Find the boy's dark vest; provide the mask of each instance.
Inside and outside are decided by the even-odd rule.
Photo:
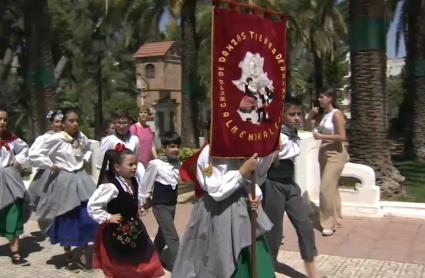
[[[132,178],[133,189],[133,196],[122,188],[120,183],[117,179],[113,179],[113,183],[119,191],[118,196],[107,204],[107,209],[108,213],[113,214],[121,213],[122,219],[121,224],[107,224],[103,236],[103,243],[109,255],[118,261],[127,263],[138,262],[150,257],[151,253],[153,252],[153,248],[151,244],[149,244],[149,238],[145,226],[138,216],[138,187],[136,179]]]
[[[178,189],[177,184],[175,189],[173,189],[171,185],[167,184],[163,184],[156,181],[155,180],[152,197],[152,201],[153,205],[175,205],[178,203],[177,202]]]
[[[270,180],[278,182],[285,184],[293,184],[294,182],[294,164],[292,160],[290,159],[283,159],[276,162],[278,163],[273,163],[267,174],[267,178]]]
[[[294,177],[294,162],[290,159],[282,159],[277,162],[273,163],[267,174],[267,179],[285,184],[295,184]],[[287,128],[287,126],[283,126],[281,132],[288,137],[289,140],[299,140],[298,133],[297,135],[297,130]]]

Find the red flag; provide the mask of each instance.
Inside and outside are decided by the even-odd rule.
[[[286,19],[282,16],[274,20],[265,15],[249,14],[240,12],[236,9],[226,9],[214,6],[213,19],[212,79],[212,100],[211,157],[226,157],[230,158],[249,157],[256,152],[261,157],[269,154],[279,148],[279,133],[282,120],[281,115],[286,85],[286,53],[285,49],[286,39]]]
[[[203,149],[207,144],[206,142],[203,147],[197,152],[186,160],[183,163],[179,171],[180,173],[181,180],[184,182],[192,182],[194,186],[195,194],[196,197],[199,198],[203,196],[204,192],[204,191],[201,187],[196,177],[197,163],[198,158],[200,154]]]

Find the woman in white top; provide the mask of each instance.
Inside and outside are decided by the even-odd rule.
[[[78,119],[78,115],[76,111],[72,109],[67,109],[63,114],[64,131],[56,133],[48,139],[38,152],[30,155],[30,159],[35,166],[43,168],[50,168],[52,175],[40,199],[36,212],[39,217],[39,221],[40,229],[48,235],[52,244],[60,243],[64,247],[67,266],[68,268],[72,263],[72,259],[71,246],[86,247],[89,242],[93,242],[95,238],[97,227],[97,223],[90,219],[87,212],[87,202],[96,189],[96,185],[90,176],[83,169],[84,164],[88,162],[92,153],[90,149],[90,142],[86,136],[79,131]],[[86,258],[83,250],[81,261],[77,263],[84,267]]]
[[[50,130],[42,135],[37,137],[34,142],[31,146],[29,150],[29,156],[39,153],[42,147],[48,139],[56,133],[63,130],[63,125],[62,121],[63,117],[62,111],[58,110],[59,111],[50,111],[46,117],[50,123]],[[44,187],[46,185],[51,174],[50,172],[50,168],[46,167],[42,167],[37,170],[37,172],[28,188],[28,192],[33,209],[35,210]],[[30,160],[29,162],[31,166],[33,166]]]
[[[0,236],[8,239],[10,243],[10,247],[12,263],[17,264],[28,264],[26,260],[22,259],[19,253],[19,237],[23,232],[24,219],[23,214],[24,198],[26,190],[21,177],[17,169],[26,163],[27,157],[28,147],[26,143],[7,130],[7,122],[8,116],[6,111],[0,109]]]
[[[319,160],[321,177],[320,192],[320,222],[322,229],[322,235],[327,236],[332,235],[341,224],[341,200],[338,188],[338,182],[345,164],[350,159],[343,142],[346,141],[345,121],[342,112],[336,108],[337,96],[335,90],[328,90],[321,93],[318,100],[320,105],[324,112],[319,119],[321,121],[313,131],[314,138],[317,140],[322,140],[319,152]],[[315,111],[310,113],[309,118],[311,119],[318,113]]]

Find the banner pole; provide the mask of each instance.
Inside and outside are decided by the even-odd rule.
[[[257,214],[256,210],[250,210],[251,230],[251,278],[256,278],[256,273],[257,275],[256,268],[256,220]],[[256,177],[255,172],[254,170],[251,174],[251,178],[252,182],[251,187],[251,194],[252,198],[256,199],[256,185],[255,187],[256,181]]]

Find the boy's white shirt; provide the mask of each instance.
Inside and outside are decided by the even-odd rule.
[[[279,160],[286,159],[290,159],[294,161],[296,156],[298,156],[300,152],[300,147],[299,140],[292,140],[288,138],[288,136],[281,132],[280,135],[280,144],[281,144],[279,152]]]
[[[125,142],[114,134],[106,136],[102,140],[99,149],[99,153],[97,159],[97,168],[101,170],[101,168],[106,151],[111,150],[115,148],[116,144],[120,143],[125,145],[126,148],[134,152],[137,158],[139,158],[140,146],[138,137],[134,135],[130,135]],[[139,191],[140,189],[140,185],[145,172],[145,168],[142,163],[138,162],[136,172],[136,178],[139,184]]]
[[[146,198],[150,198],[152,196],[153,186],[155,182],[158,182],[165,185],[170,185],[174,191],[180,179],[179,168],[180,170],[181,163],[174,165],[160,159],[155,159],[150,161],[147,167],[140,186],[139,195],[139,199],[143,205]]]
[[[250,180],[240,174],[239,169],[244,161],[240,159],[220,159],[216,158],[212,159],[212,173],[210,176],[204,173],[204,170],[210,165],[209,150],[210,146],[208,144],[200,153],[197,163],[197,179],[202,189],[208,193],[214,200],[219,201],[223,200],[232,195],[235,191],[241,187],[244,187],[249,193],[250,187]],[[267,172],[277,155],[277,151],[267,156],[259,159],[258,158],[256,172],[256,196],[262,198],[262,192],[258,185],[263,183],[266,180]]]
[[[139,157],[139,152],[140,146],[138,137],[134,135],[129,135],[131,136],[127,137],[125,141],[118,137],[114,134],[106,136],[102,139],[100,145],[99,150],[99,154],[97,158],[97,168],[100,169],[102,165],[103,159],[106,151],[110,150],[115,148],[116,144],[120,143],[125,145],[126,148],[129,149],[135,153],[137,158]]]

